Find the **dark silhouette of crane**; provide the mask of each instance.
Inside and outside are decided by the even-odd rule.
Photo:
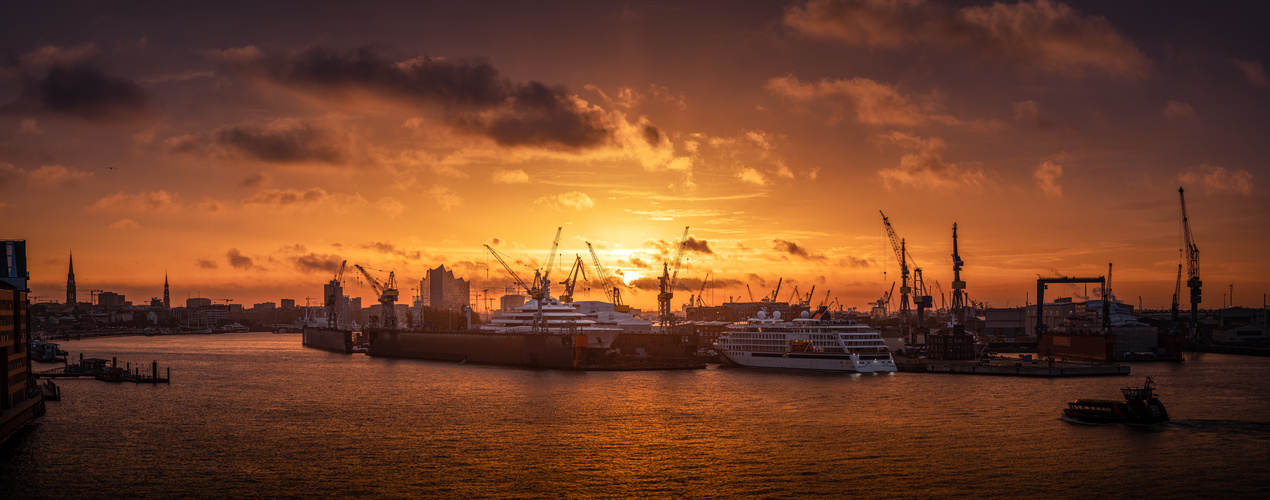
[[[1184,238],[1184,251],[1186,256],[1187,270],[1187,285],[1190,289],[1191,317],[1188,338],[1193,342],[1199,340],[1198,306],[1201,302],[1201,290],[1202,282],[1200,278],[1199,251],[1194,241],[1187,215],[1183,188],[1179,187],[1179,195],[1181,203],[1181,213]]]
[[[343,260],[335,275],[332,280],[327,284],[325,292],[325,308],[327,313],[328,327],[333,328],[338,328],[338,306],[340,301],[343,297],[342,284],[342,279],[346,266],[347,260]]]
[[[586,242],[589,250],[593,258],[595,272],[599,279],[609,301],[614,304],[614,311],[626,313],[630,311],[630,306],[624,304],[621,295],[620,288],[614,285],[608,273],[601,263],[596,252],[590,243]]]
[[[388,279],[386,283],[381,282],[370,274],[364,266],[354,265],[364,276],[375,291],[379,295],[378,299],[381,305],[381,328],[388,330],[396,330],[398,326],[395,305],[399,295],[396,285],[394,272],[388,271]],[[379,272],[386,272],[381,270],[375,270]]]
[[[667,334],[674,319],[670,309],[670,303],[673,296],[673,288],[687,242],[689,227],[686,226],[677,248],[674,258],[670,263],[663,263],[663,274],[659,280],[660,288],[658,296],[659,318]]]
[[[575,262],[570,272],[560,284],[564,285],[564,293],[559,296],[560,301],[566,303],[570,303],[574,302],[574,290],[580,272],[583,280],[586,280],[585,265],[580,255],[575,255]]]

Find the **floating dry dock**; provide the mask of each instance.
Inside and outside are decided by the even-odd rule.
[[[1011,376],[1038,377],[1128,376],[1131,368],[1127,365],[1036,361],[1006,358],[995,358],[990,360],[968,361],[933,360],[924,359],[902,358],[897,357],[896,364],[899,371],[903,372]]]
[[[84,359],[81,354],[80,362],[76,364],[68,364],[62,367],[33,373],[35,377],[48,379],[57,378],[69,378],[90,377],[109,382],[126,382],[155,384],[162,383],[170,383],[170,366],[166,370],[166,376],[160,376],[156,360],[150,366],[150,373],[146,373],[141,364],[134,368],[129,362],[126,367],[119,367],[117,359],[107,360],[99,358],[90,358]]]

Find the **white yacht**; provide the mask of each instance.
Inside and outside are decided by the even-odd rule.
[[[719,337],[714,347],[725,363],[744,367],[869,373],[874,372],[896,372],[896,365],[879,332],[871,327],[845,321],[823,320],[806,312],[791,321],[782,320],[779,311],[769,316],[761,310],[755,318],[728,326],[727,332]]]
[[[592,347],[609,347],[617,336],[623,332],[621,328],[601,326],[571,305],[560,301],[553,297],[546,297],[542,304],[542,314],[546,324],[546,331],[541,333],[584,335],[588,337],[588,345]],[[534,319],[538,312],[538,301],[531,299],[524,305],[492,318],[488,324],[480,326],[482,331],[495,333],[516,334],[533,333]]]

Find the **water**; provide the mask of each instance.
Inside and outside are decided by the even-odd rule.
[[[1132,377],[1051,379],[924,374],[854,375],[759,372],[713,366],[704,370],[653,372],[568,372],[373,358],[301,348],[298,335],[252,333],[209,336],[133,337],[63,342],[71,353],[172,366],[172,385],[109,384],[93,380],[60,380],[63,396],[32,429],[0,448],[0,488],[7,498],[125,497],[411,497],[620,498],[985,497],[1269,497],[1270,490],[1270,359],[1210,354],[1193,355],[1184,363],[1134,364]],[[1066,401],[1075,397],[1118,398],[1120,386],[1139,383],[1151,374],[1174,421],[1159,426],[1081,425],[1059,419]]]

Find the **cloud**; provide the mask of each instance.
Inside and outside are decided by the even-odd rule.
[[[161,189],[156,191],[140,192],[131,194],[120,192],[100,198],[89,207],[89,211],[118,212],[141,212],[145,213],[164,212],[174,212],[184,207],[178,195]]]
[[[381,253],[399,256],[408,259],[417,260],[422,258],[422,252],[417,250],[413,251],[408,251],[401,249],[390,243],[384,242],[370,242],[372,243],[357,245],[361,248],[373,250]]]
[[[933,190],[959,188],[975,190],[981,189],[987,181],[986,175],[981,169],[944,162],[940,154],[947,146],[939,136],[926,139],[902,132],[893,131],[873,138],[877,141],[895,144],[909,152],[901,156],[899,166],[881,169],[879,173],[888,189],[892,189],[897,185],[905,185]]]
[[[247,270],[255,268],[259,270],[259,267],[255,265],[253,259],[244,255],[236,248],[230,248],[227,253],[227,258],[230,265],[235,268]]]
[[[297,270],[306,273],[322,272],[333,273],[338,272],[340,263],[344,261],[340,256],[327,254],[308,253],[303,255],[293,256],[290,259],[294,264]]]
[[[269,176],[262,172],[261,172],[248,176],[238,183],[238,187],[249,188],[254,188],[262,186],[269,181]]]
[[[769,183],[765,176],[760,172],[750,167],[741,167],[735,175],[739,179],[744,182],[760,186],[765,186]]]
[[[1166,104],[1162,111],[1163,118],[1191,118],[1195,116],[1195,111],[1189,104],[1174,100],[1169,100]]]
[[[1063,174],[1063,167],[1048,160],[1038,166],[1033,175],[1042,191],[1048,196],[1058,198],[1063,196],[1062,187],[1059,181]]]
[[[301,52],[267,54],[254,47],[212,52],[212,56],[226,74],[271,83],[332,100],[342,100],[361,95],[420,108],[440,111],[450,125],[458,129],[486,136],[503,146],[542,146],[572,149],[600,146],[609,140],[613,132],[603,111],[574,97],[562,86],[536,82],[514,82],[504,77],[488,62],[479,60],[457,61],[422,56],[400,61],[390,60],[368,46],[342,53],[317,46]]]
[[[46,165],[28,173],[28,179],[30,183],[52,187],[61,186],[73,186],[93,178],[94,174],[90,172],[86,172],[67,168],[59,165]]]
[[[288,189],[264,189],[244,201],[244,203],[277,206],[308,205],[324,203],[333,196],[323,189],[314,187],[306,190]]]
[[[586,194],[578,191],[573,191],[565,193],[538,198],[535,203],[542,206],[562,210],[566,209],[581,210],[593,208],[594,204],[593,200]]]
[[[135,81],[107,75],[100,52],[91,44],[67,48],[45,46],[17,58],[16,64],[6,69],[19,76],[21,89],[15,102],[0,106],[0,111],[22,113],[47,113],[78,118],[94,122],[129,121],[149,115],[147,105],[148,95]]]
[[[130,219],[122,219],[108,225],[109,228],[114,229],[133,229],[141,227],[138,223]]]
[[[714,253],[712,249],[711,249],[707,240],[699,240],[690,235],[684,243],[684,248],[686,252],[697,252],[697,253],[713,255]]]
[[[343,139],[333,131],[306,121],[290,119],[284,119],[261,125],[238,125],[221,128],[214,133],[212,141],[226,151],[241,156],[276,163],[297,163],[316,162],[332,164],[343,164],[349,155]]]
[[[842,267],[863,268],[867,268],[873,266],[873,261],[866,258],[861,258],[850,256],[848,256],[838,261],[838,265]]]
[[[41,134],[45,132],[45,129],[39,125],[34,119],[27,118],[20,121],[20,131],[24,133],[35,134]]]
[[[1016,123],[1032,125],[1044,128],[1049,128],[1053,124],[1041,115],[1040,104],[1032,100],[1012,103],[1014,114],[1014,119]]]
[[[938,103],[934,97],[916,98],[902,94],[896,87],[877,82],[867,78],[858,77],[850,79],[824,79],[814,83],[803,83],[792,75],[769,79],[764,85],[765,90],[782,97],[802,103],[815,102],[819,105],[828,105],[831,109],[830,124],[844,120],[848,114],[853,114],[858,122],[867,125],[896,125],[913,126],[931,122],[953,125],[963,123],[955,117],[937,113]]]
[[[1246,61],[1231,59],[1232,63],[1243,73],[1248,83],[1255,86],[1270,86],[1270,80],[1268,80],[1263,67],[1260,61]]]
[[[499,169],[494,171],[491,177],[492,182],[502,184],[510,184],[525,183],[529,182],[529,177],[522,169],[510,170]]]
[[[1147,77],[1151,64],[1147,57],[1103,17],[1084,15],[1065,4],[1051,0],[971,6],[958,8],[924,0],[813,0],[787,8],[783,23],[802,33],[816,37],[837,40],[849,45],[894,49],[915,45],[943,48],[958,48],[999,60],[1009,61],[1023,67],[1067,77],[1079,77],[1089,70],[1097,70],[1112,76],[1131,80]]]
[[[448,211],[459,208],[463,205],[463,198],[455,191],[445,187],[435,186],[427,191],[444,211]]]
[[[813,254],[809,253],[806,248],[799,245],[795,242],[781,239],[773,239],[774,246],[773,249],[780,252],[799,257],[805,260],[821,260],[825,259],[825,255]]]
[[[1213,194],[1227,191],[1234,192],[1247,196],[1252,195],[1253,183],[1253,174],[1246,170],[1229,170],[1224,167],[1211,165],[1204,163],[1179,175],[1179,179],[1182,183],[1191,185],[1200,184],[1204,186],[1206,194]]]
[[[199,259],[196,263],[200,268],[207,269],[217,269],[218,265],[215,261],[208,259]]]

